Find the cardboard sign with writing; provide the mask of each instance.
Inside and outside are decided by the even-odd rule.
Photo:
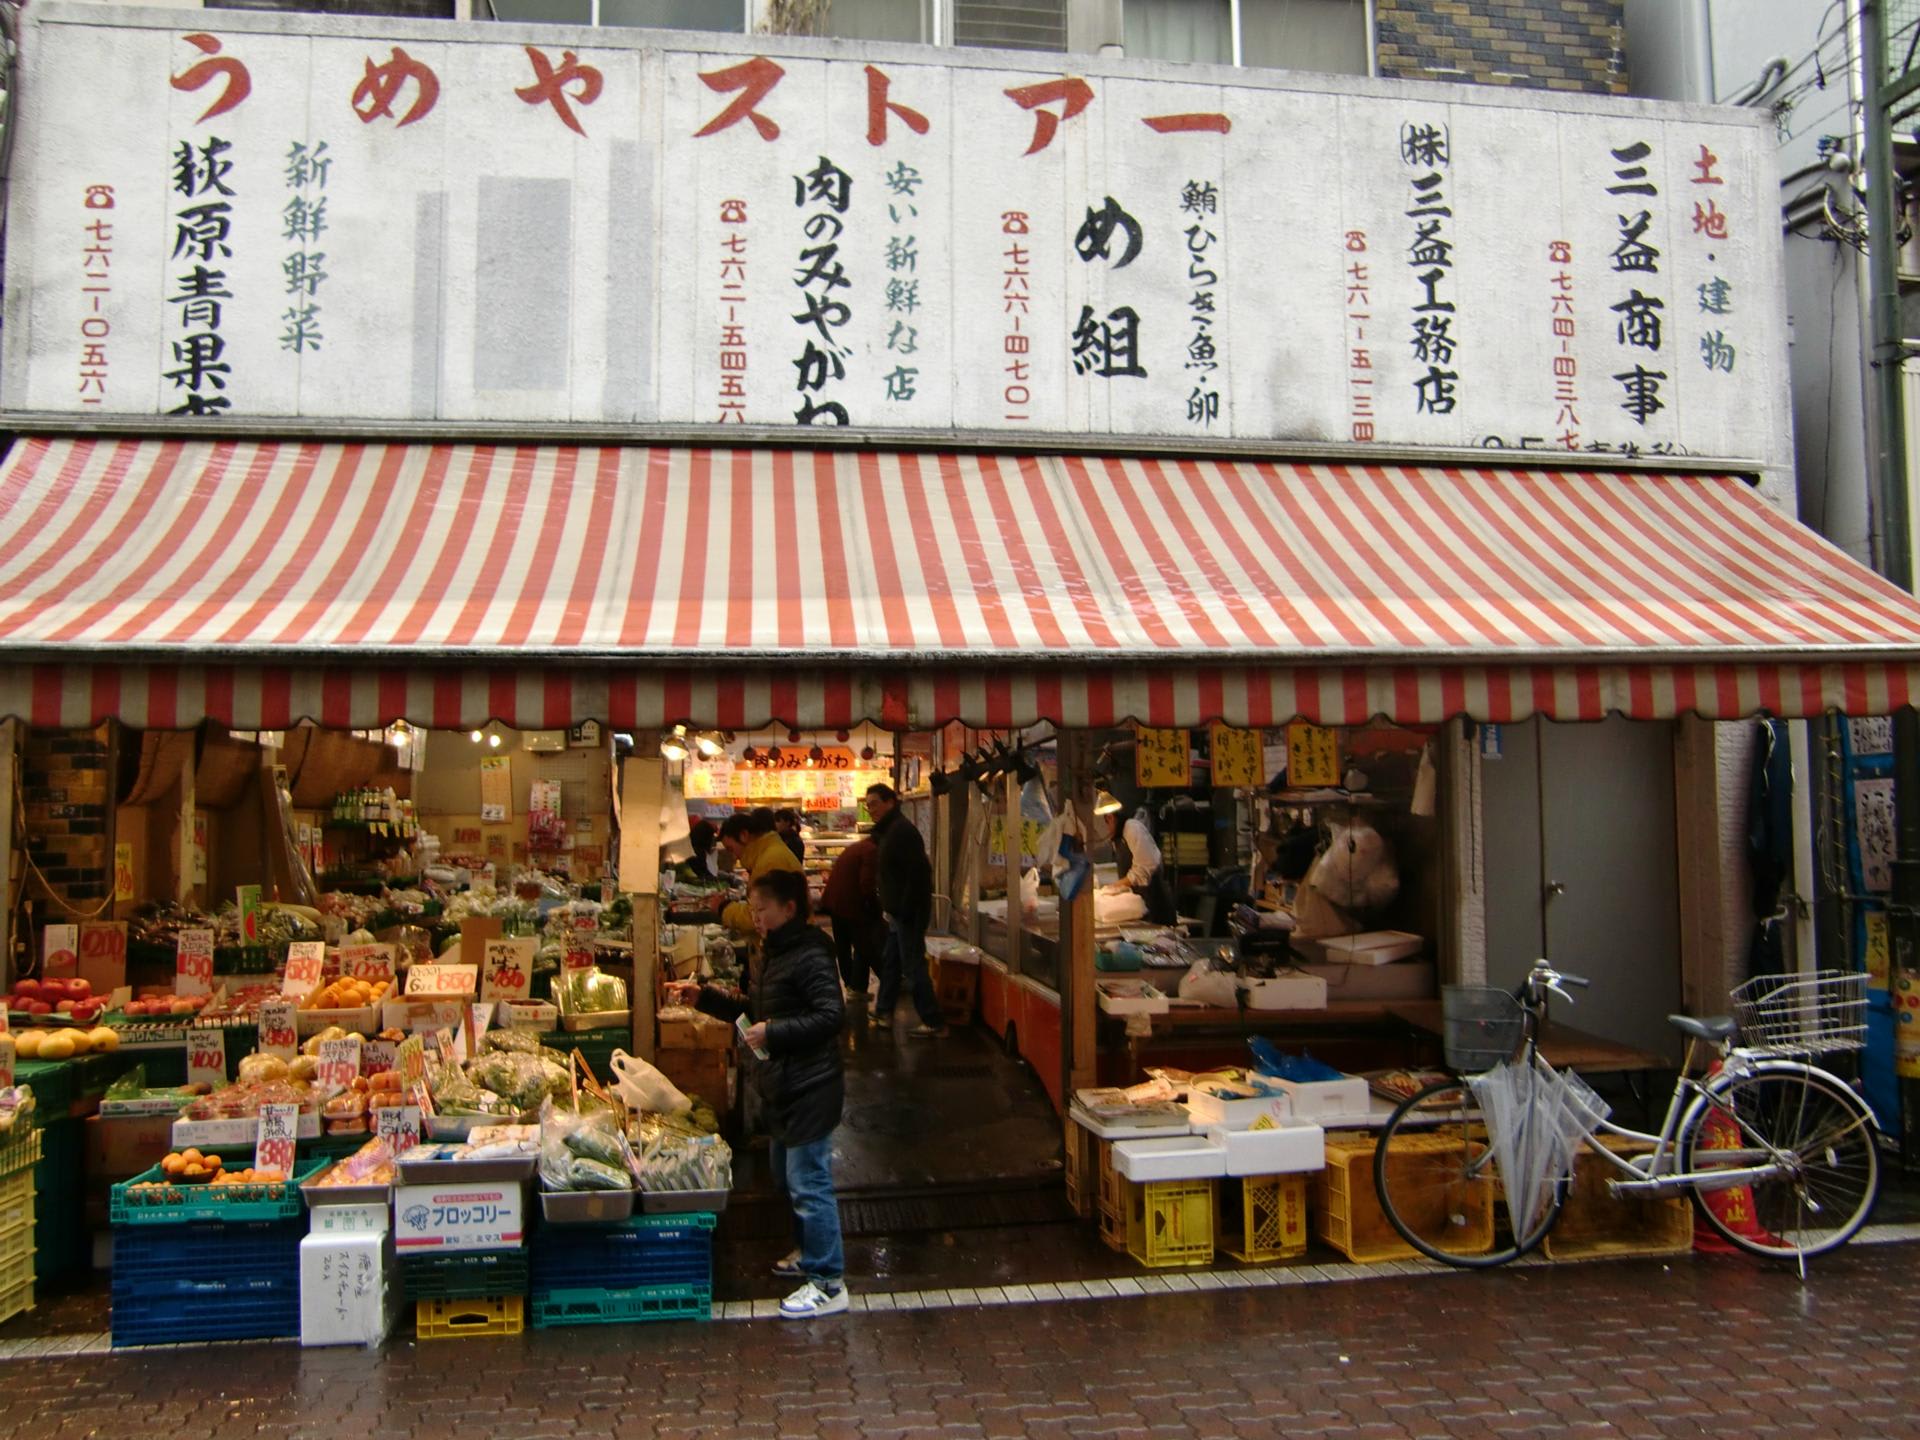
[[[1213,785],[1218,788],[1258,788],[1264,784],[1262,735],[1260,731],[1239,729],[1215,724],[1211,729],[1210,746]]]
[[[476,964],[443,965],[438,964],[414,965],[409,972],[405,993],[410,996],[471,995],[476,993],[480,966]],[[466,954],[466,945],[463,939],[461,953]]]
[[[73,924],[50,924],[44,927],[42,951],[42,976],[49,977],[71,976],[77,972],[79,937],[78,926]]]
[[[342,947],[339,952],[341,972],[345,977],[377,983],[394,980],[395,972],[394,945],[383,943],[379,944]]]
[[[368,1039],[363,1042],[361,1050],[361,1074],[366,1077],[398,1069],[398,1058],[400,1042],[374,1039]]]
[[[177,933],[175,993],[183,996],[210,995],[213,969],[214,931],[206,928],[185,929]]]
[[[14,1083],[16,1052],[16,1042],[11,1034],[0,1030],[0,1087],[12,1087]]]
[[[481,995],[489,1000],[524,999],[530,992],[536,943],[532,938],[492,939],[485,943]]]
[[[386,1142],[396,1156],[403,1154],[420,1142],[422,1127],[422,1112],[417,1106],[383,1107],[372,1110],[376,1136]]]
[[[106,995],[126,983],[128,928],[125,921],[87,921],[80,924],[78,975],[89,981],[95,994]]]
[[[241,938],[244,945],[258,944],[260,936],[260,919],[261,887],[256,884],[237,887],[236,896],[241,922]]]
[[[1192,782],[1190,737],[1188,730],[1141,727],[1136,730],[1135,760],[1137,786],[1143,789],[1188,787]]]
[[[286,1177],[292,1176],[300,1108],[297,1104],[264,1104],[259,1110],[253,1166],[256,1170],[271,1169]]]
[[[321,985],[325,962],[325,943],[320,941],[303,941],[290,944],[281,993],[296,1000],[303,1000]]]
[[[505,823],[511,816],[513,787],[510,758],[505,756],[490,756],[482,759],[480,766],[481,818],[483,823]]]
[[[588,969],[593,967],[596,962],[595,950],[590,943],[584,943],[569,935],[565,945],[564,968],[569,971]]]
[[[263,1000],[258,1010],[258,1048],[261,1053],[287,1061],[294,1059],[298,1051],[295,1002],[289,998]]]
[[[361,1065],[361,1039],[355,1035],[344,1038],[324,1041],[320,1044],[315,1084],[323,1097],[332,1097],[350,1089],[354,1081],[360,1077]]]
[[[1313,788],[1339,786],[1341,778],[1337,731],[1303,722],[1295,722],[1288,726],[1288,785],[1293,788]]]
[[[192,1029],[187,1035],[187,1080],[190,1085],[206,1084],[215,1089],[226,1086],[228,1076],[224,1029]]]
[[[114,857],[114,902],[121,903],[132,901],[135,895],[134,862],[134,845],[130,842],[120,842],[115,844]]]

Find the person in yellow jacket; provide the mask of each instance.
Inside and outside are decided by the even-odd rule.
[[[772,810],[761,807],[745,815],[735,814],[722,823],[720,841],[734,857],[737,871],[744,873],[750,885],[767,874],[779,871],[804,873],[804,866],[776,831]],[[756,932],[751,911],[746,901],[735,901],[722,910],[721,923],[741,937],[752,937]]]

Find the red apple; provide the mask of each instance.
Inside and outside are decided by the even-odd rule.
[[[92,995],[91,982],[84,978],[75,976],[67,981],[68,992],[76,999],[84,1000]]]
[[[90,1024],[105,1013],[104,1003],[96,999],[79,1003],[71,1013],[74,1019],[79,1022]]]
[[[38,1015],[44,1015],[52,1012],[52,1006],[44,1000],[35,999],[27,1002],[25,1008],[30,1013]]]
[[[54,1008],[57,1013],[66,1014],[71,1014],[77,1002],[70,999],[64,999],[57,1002]]]
[[[42,992],[41,982],[29,979],[18,981],[13,992],[15,997],[22,1000],[39,998]]]

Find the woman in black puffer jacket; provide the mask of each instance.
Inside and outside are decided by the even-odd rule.
[[[793,1211],[796,1249],[773,1267],[776,1274],[805,1281],[781,1306],[784,1317],[799,1319],[844,1312],[848,1307],[840,1226],[832,1175],[832,1133],[841,1120],[844,1095],[843,1067],[838,1042],[844,1019],[844,1005],[835,952],[824,934],[811,925],[805,876],[777,869],[752,882],[748,904],[763,941],[763,955],[748,998],[733,997],[709,986],[701,991],[697,1008],[728,1020],[747,1015],[754,1022],[742,1039],[761,1060],[748,1062],[772,1142],[770,1159],[777,1185],[784,1181]]]

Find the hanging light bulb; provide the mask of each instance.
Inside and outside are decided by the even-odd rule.
[[[807,764],[809,768],[819,768],[825,761],[825,753],[821,745],[815,744],[807,754]]]
[[[1123,808],[1121,801],[1104,787],[1097,789],[1094,801],[1094,810],[1096,815],[1105,815],[1117,812]]]
[[[690,753],[690,745],[686,725],[676,724],[671,730],[663,735],[660,741],[660,752],[663,757],[672,761],[685,761]]]
[[[749,767],[757,765],[760,760],[760,753],[754,746],[750,745],[742,752],[741,760],[742,764]]]
[[[490,733],[487,737],[487,743],[491,748],[498,749],[502,744],[502,737],[497,733]]]
[[[860,751],[860,757],[863,762],[870,763],[876,758],[876,751],[872,745],[868,744]]]
[[[718,731],[703,731],[694,737],[694,746],[701,759],[712,760],[724,755],[726,747],[725,739]]]
[[[483,741],[484,735],[480,729],[471,730],[469,737],[471,742],[477,745]]]

